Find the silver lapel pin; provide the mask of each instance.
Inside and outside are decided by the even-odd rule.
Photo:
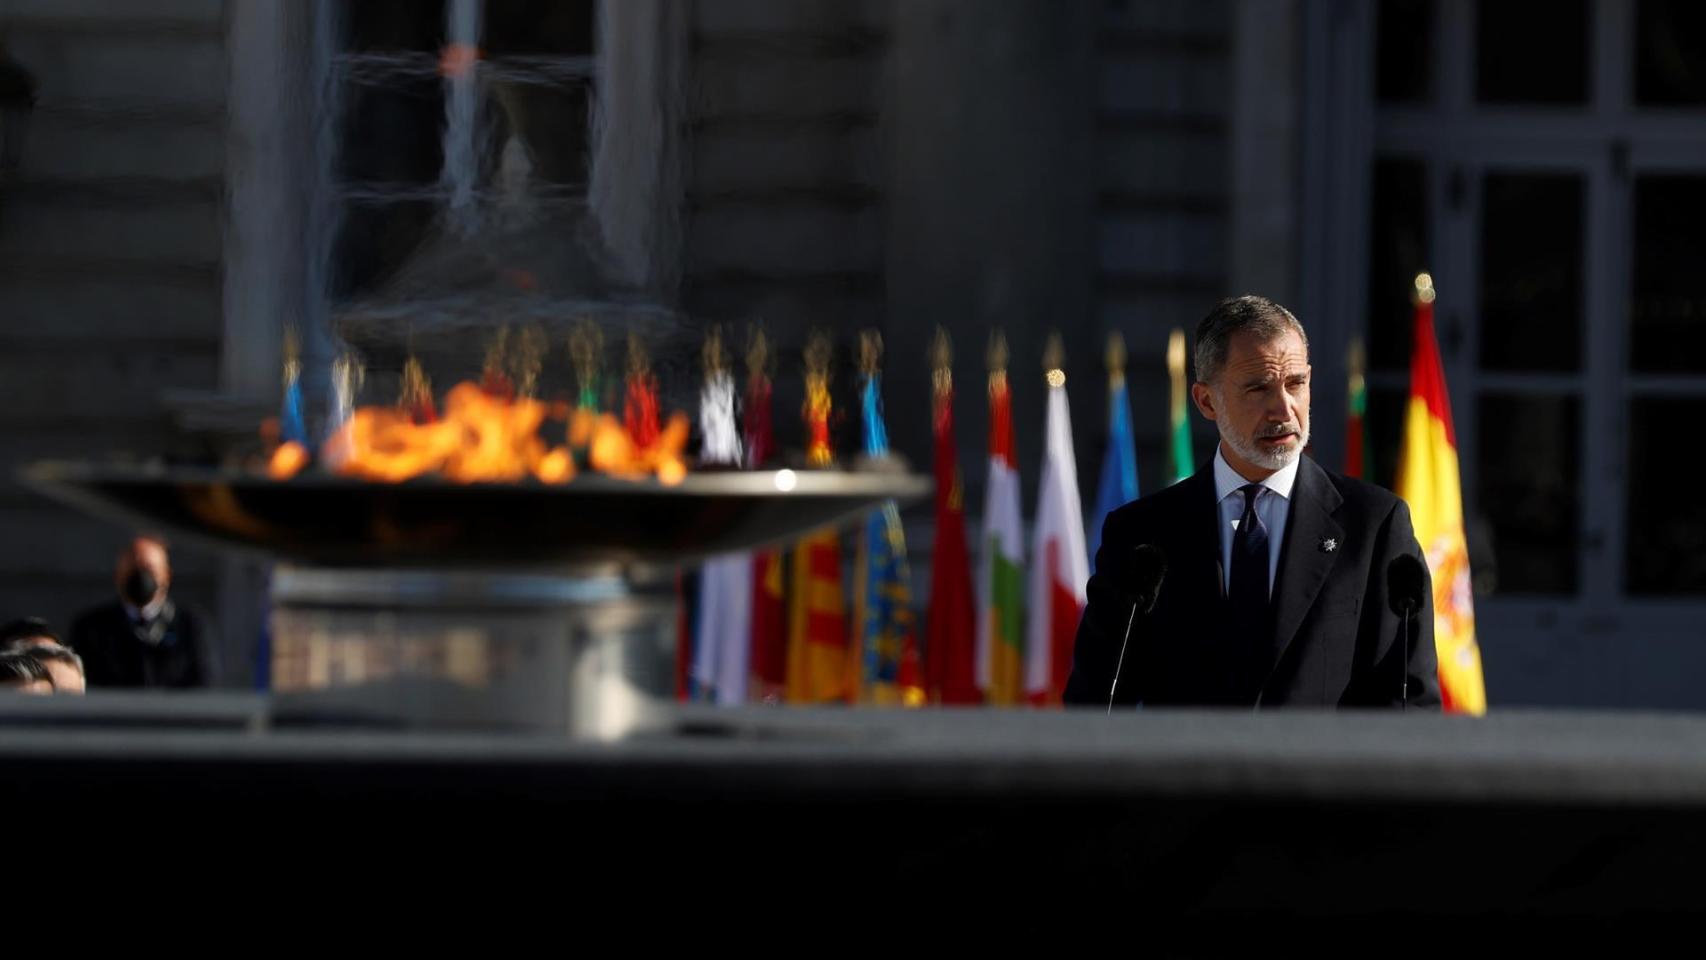
[[[1335,552],[1338,547],[1338,540],[1334,538],[1325,538],[1320,541],[1320,550],[1325,553],[1330,553]]]

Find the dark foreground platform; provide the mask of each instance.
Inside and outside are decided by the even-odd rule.
[[[54,811],[54,817],[88,825],[103,857],[143,863],[169,849],[172,859],[247,876],[257,895],[504,903],[503,909],[633,912],[640,917],[725,916],[742,931],[823,928],[865,938],[875,929],[1026,942],[1094,936],[1142,942],[1256,934],[1277,921],[1323,931],[1392,917],[1411,933],[1493,921],[1525,927],[1576,916],[1623,924],[1706,909],[1706,720],[1683,716],[1510,713],[1477,720],[1414,715],[1152,712],[1110,719],[1094,713],[686,710],[670,714],[659,729],[611,744],[532,737],[331,729],[275,713],[262,697],[92,698],[86,703],[0,699],[0,802],[7,811]],[[1432,934],[1395,952],[1441,953]]]

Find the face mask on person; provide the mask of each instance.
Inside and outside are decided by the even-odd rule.
[[[122,588],[123,599],[132,607],[138,610],[144,609],[155,597],[159,588],[158,580],[148,570],[137,568],[131,572],[124,582]]]

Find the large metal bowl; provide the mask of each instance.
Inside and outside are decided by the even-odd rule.
[[[927,495],[933,487],[930,477],[896,471],[776,471],[693,473],[676,487],[586,474],[560,486],[535,483],[457,484],[429,478],[392,485],[324,475],[305,475],[283,482],[231,470],[39,462],[20,471],[20,482],[44,495],[100,517],[182,538],[318,567],[517,569],[568,569],[612,564],[675,565],[791,539],[810,530],[852,519],[887,500],[910,501]]]

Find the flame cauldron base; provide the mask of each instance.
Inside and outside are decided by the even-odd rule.
[[[643,729],[672,693],[678,611],[674,570],[718,554],[747,551],[862,515],[888,500],[911,501],[930,494],[932,479],[895,469],[694,473],[674,487],[588,475],[555,487],[531,483],[458,485],[435,480],[380,484],[338,477],[306,476],[283,482],[225,470],[40,463],[25,469],[19,479],[40,493],[95,515],[275,562],[271,622],[273,684],[283,706],[307,721],[413,727],[518,728],[607,739]]]
[[[638,730],[668,701],[672,690],[678,607],[673,576],[666,571],[588,570],[573,575],[399,570],[331,570],[289,567],[274,571],[272,589],[272,684],[282,709],[297,717],[330,724],[421,729],[444,728],[556,733],[591,739],[613,739]]]

